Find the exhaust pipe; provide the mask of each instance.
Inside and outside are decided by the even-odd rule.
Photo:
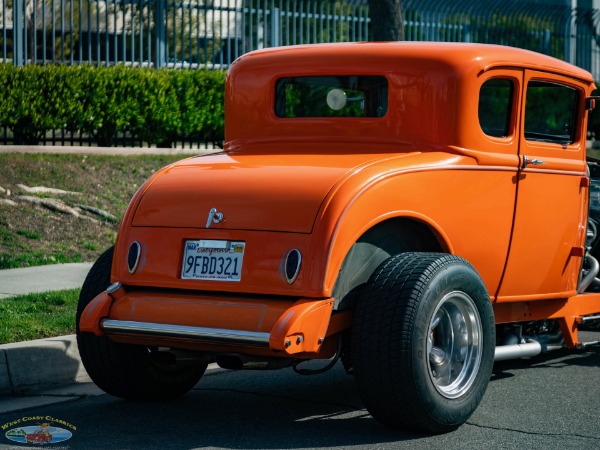
[[[583,260],[587,261],[590,266],[590,268],[585,276],[582,277],[577,288],[577,293],[580,294],[584,293],[587,288],[594,282],[596,282],[596,277],[600,270],[600,265],[598,261],[590,254],[587,252]]]
[[[528,339],[526,343],[518,344],[496,346],[494,362],[536,356],[543,352],[559,350],[564,348],[563,342],[549,343],[541,343],[532,339]]]
[[[526,343],[520,344],[497,346],[495,350],[494,362],[520,358],[538,356],[542,351],[542,345],[538,342],[530,339]]]

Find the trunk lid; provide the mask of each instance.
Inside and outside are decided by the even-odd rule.
[[[310,233],[321,204],[335,183],[347,173],[381,155],[366,154],[344,155],[308,154],[294,155],[233,155],[221,153],[183,160],[169,167],[157,176],[143,196],[136,210],[132,225],[143,227],[167,227],[206,228],[212,208],[223,215],[222,221],[209,223],[211,229],[232,229]]]

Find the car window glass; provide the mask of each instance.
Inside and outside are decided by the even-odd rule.
[[[487,135],[495,137],[507,137],[510,133],[510,127],[514,86],[512,80],[494,78],[485,82],[480,89],[478,114],[481,128]]]
[[[382,76],[313,76],[309,77],[294,77],[278,79],[276,86],[276,98],[275,111],[277,116],[283,118],[324,117],[383,117],[387,112],[388,83],[386,78]]]
[[[525,124],[524,133],[527,140],[547,142],[554,142],[564,144],[573,142],[575,138],[578,94],[574,88],[554,83],[535,81],[529,81],[527,88],[525,114]]]

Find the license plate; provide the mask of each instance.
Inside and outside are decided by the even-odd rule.
[[[183,265],[181,279],[188,279],[222,281],[240,281],[245,246],[245,242],[235,241],[213,240],[187,240],[184,245],[184,250]]]

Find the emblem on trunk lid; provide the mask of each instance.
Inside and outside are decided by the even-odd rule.
[[[219,213],[216,208],[212,208],[209,213],[208,219],[206,224],[206,228],[209,229],[212,223],[219,224],[223,219],[223,215],[220,211]]]

